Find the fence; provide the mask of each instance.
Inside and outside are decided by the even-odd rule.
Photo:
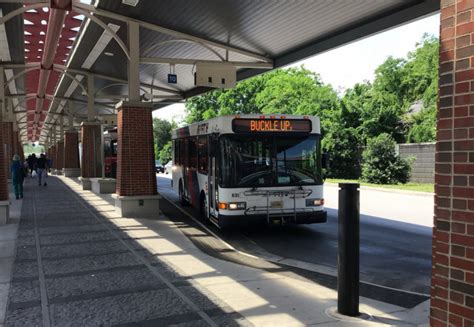
[[[418,143],[414,144],[398,144],[397,147],[398,152],[401,158],[405,158],[414,157],[415,159],[412,165],[411,176],[410,181],[414,182],[425,183],[434,183],[435,150],[435,143]]]

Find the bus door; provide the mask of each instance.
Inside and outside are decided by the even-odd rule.
[[[208,181],[208,200],[209,214],[217,218],[218,210],[217,212],[216,190],[217,186],[216,177],[216,154],[217,138],[210,134],[208,145],[209,144],[209,158]]]
[[[183,174],[183,193],[185,197],[189,197],[188,188],[188,181],[189,161],[189,143],[187,137],[184,141],[184,149],[183,153],[187,155],[184,155]]]

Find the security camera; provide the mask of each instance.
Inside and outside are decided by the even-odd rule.
[[[145,92],[145,93],[141,95],[142,102],[143,101],[150,101],[152,98],[153,97],[152,94]]]

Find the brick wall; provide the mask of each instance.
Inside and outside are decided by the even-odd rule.
[[[474,326],[474,320],[474,68],[474,12],[474,1],[462,0],[441,0],[441,11],[439,92],[435,173],[435,209],[433,239],[433,261],[430,322],[432,326]]]
[[[408,158],[412,157],[415,159],[412,165],[410,181],[422,183],[434,183],[435,149],[435,143],[416,143],[414,144],[398,144],[398,151],[401,158]]]
[[[0,132],[0,201],[5,201],[9,199],[7,184],[7,173],[6,160],[3,134],[4,133]],[[3,126],[1,120],[2,120],[1,113],[0,116],[0,126],[4,127]]]
[[[61,170],[64,168],[64,141],[60,141],[57,143],[56,152],[56,169]]]
[[[64,168],[79,168],[79,156],[78,137],[78,133],[75,131],[66,131],[64,139]]]
[[[145,105],[135,105],[124,103],[118,110],[117,124],[118,134],[117,178],[117,194],[122,196],[145,195],[153,195],[157,194],[156,178],[154,164],[154,142],[153,137],[152,114],[151,108]]]
[[[101,163],[101,153],[102,149],[101,140],[101,134],[100,136],[101,129],[99,124],[93,123],[83,123],[81,127],[81,141],[82,145],[81,168],[81,176],[87,178],[91,178],[100,177],[102,172]]]

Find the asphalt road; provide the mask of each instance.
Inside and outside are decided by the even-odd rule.
[[[361,190],[361,229],[360,264],[361,280],[379,285],[407,291],[429,294],[431,269],[431,225],[432,197],[421,196],[412,194],[395,194],[388,192]],[[324,224],[258,227],[245,227],[229,231],[221,231],[212,225],[208,226],[213,232],[236,248],[255,255],[273,255],[276,259],[303,267],[307,265],[310,269],[335,271],[337,266],[337,187],[328,186],[325,191],[327,200],[328,222]],[[171,190],[169,175],[158,174],[158,191],[177,204],[177,195]],[[185,208],[189,213],[198,215],[191,208]],[[370,211],[371,215],[363,214]],[[417,224],[407,223],[408,220]]]

